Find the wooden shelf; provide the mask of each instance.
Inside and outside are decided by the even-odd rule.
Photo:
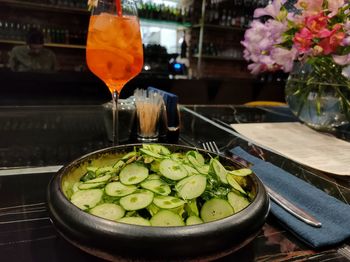
[[[6,5],[28,9],[35,10],[42,10],[54,12],[75,14],[90,15],[90,11],[87,10],[89,9],[80,8],[65,6],[53,5],[37,3],[33,3],[28,1],[14,0],[0,0],[0,5]],[[183,23],[175,21],[165,20],[148,19],[144,18],[141,17],[140,20],[145,22],[148,23],[154,23],[166,25],[176,25],[180,27],[187,28],[188,28],[192,25],[189,23]]]
[[[241,73],[237,74],[236,72],[236,75],[231,77],[227,76],[219,76],[221,77],[215,76],[210,76],[210,75],[205,77],[201,77],[201,79],[208,80],[215,80],[228,81],[232,81],[232,79],[238,80],[236,79],[247,80],[251,80],[256,79],[256,76],[253,75],[249,73]]]
[[[182,29],[186,29],[191,27],[191,24],[186,22],[184,23],[175,21],[167,20],[149,19],[140,17],[141,24],[142,23],[146,25],[153,25],[159,27],[166,26],[164,27],[171,26]]]
[[[201,58],[204,59],[218,60],[229,61],[246,61],[242,58],[238,58],[225,56],[218,56],[206,55],[202,55]],[[196,58],[199,58],[199,55],[195,55],[192,57]]]
[[[52,12],[66,13],[77,14],[85,15],[89,15],[91,13],[86,9],[73,7],[63,6],[52,5],[37,3],[33,3],[28,1],[10,0],[0,0],[0,5],[3,7],[5,5],[33,10],[40,10]]]
[[[47,43],[43,45],[49,47],[61,48],[78,49],[85,49],[85,45],[74,45],[70,44],[52,43]],[[24,45],[25,43],[24,41],[10,40],[4,40],[0,39],[0,43],[7,44],[20,45]]]
[[[25,44],[25,43],[24,41],[10,40],[0,39],[0,43],[5,44],[21,45]]]
[[[76,45],[68,44],[52,43],[46,43],[48,44],[44,44],[44,46],[51,47],[63,48],[76,49],[84,49],[87,47],[84,45]]]

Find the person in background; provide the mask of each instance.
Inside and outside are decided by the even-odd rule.
[[[55,54],[50,50],[44,47],[44,38],[42,32],[35,28],[31,28],[28,33],[26,40],[26,45],[22,46],[17,46],[13,48],[10,52],[9,57],[9,66],[12,71],[21,72],[53,72],[57,70],[57,62]]]

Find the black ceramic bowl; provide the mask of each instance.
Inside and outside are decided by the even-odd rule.
[[[48,206],[51,219],[57,231],[67,240],[81,249],[96,256],[115,261],[125,260],[132,261],[171,261],[212,260],[229,254],[242,247],[254,239],[261,229],[269,211],[269,199],[262,183],[254,174],[249,177],[254,199],[250,205],[241,211],[231,216],[211,222],[192,226],[172,227],[156,227],[132,225],[111,221],[94,216],[79,209],[67,199],[66,194],[74,182],[78,181],[83,174],[87,165],[93,163],[108,163],[115,162],[116,155],[129,152],[137,145],[128,145],[112,147],[94,152],[77,159],[61,169],[52,179],[48,187]],[[173,152],[182,152],[194,149],[190,147],[169,144],[165,145]],[[229,165],[241,168],[240,164],[228,158],[220,157],[220,161],[225,165]],[[199,151],[207,155],[207,151],[195,149]]]

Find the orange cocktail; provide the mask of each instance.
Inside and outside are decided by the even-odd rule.
[[[139,22],[137,16],[119,16],[106,13],[102,13],[98,15],[92,15],[90,19],[86,53],[87,62],[91,71],[106,83],[111,93],[116,92],[119,94],[124,85],[141,71],[143,64],[143,52],[141,42],[141,38]]]

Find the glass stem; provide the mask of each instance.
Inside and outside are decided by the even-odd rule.
[[[112,116],[113,120],[112,129],[113,145],[117,145],[119,144],[118,137],[118,101],[119,95],[117,91],[113,91],[112,96],[112,100],[113,104],[112,109]]]

